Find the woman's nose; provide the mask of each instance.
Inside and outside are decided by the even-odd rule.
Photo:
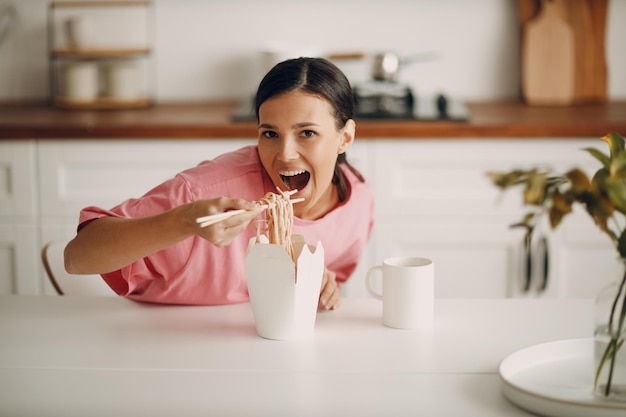
[[[298,158],[298,154],[296,141],[291,138],[284,138],[280,143],[280,147],[278,151],[278,158],[283,161],[290,161]]]

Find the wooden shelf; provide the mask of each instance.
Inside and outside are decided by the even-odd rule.
[[[51,2],[49,8],[66,8],[99,7],[130,7],[135,6],[140,7],[144,7],[151,2],[148,0],[141,0],[115,1],[59,1]]]
[[[126,109],[145,108],[152,105],[152,100],[147,97],[142,97],[130,100],[122,100],[103,97],[92,101],[78,101],[62,97],[57,97],[54,101],[54,106],[62,109],[77,110],[117,110]]]
[[[153,40],[154,13],[152,0],[104,0],[82,1],[50,1],[47,18],[48,34],[49,100],[51,107],[70,110],[119,110],[151,107],[153,101],[154,85],[153,74],[154,57],[152,56]],[[129,20],[121,22],[114,28],[106,26],[113,31],[107,34],[121,33],[118,37],[109,37],[93,31],[91,36],[74,39],[73,32],[68,33],[60,30],[62,25],[73,20],[68,10],[82,8],[92,8],[86,14],[85,20],[93,20],[98,24],[98,18],[106,17],[99,8],[113,9],[119,7],[118,16],[122,16],[127,13],[129,7],[140,8],[139,13],[130,14]],[[103,90],[98,98],[88,102],[76,100],[72,87],[79,85],[85,80],[91,90]],[[96,84],[90,71],[88,78],[80,78],[75,71],[71,71],[74,64],[83,64],[86,60],[96,65]],[[117,66],[109,67],[112,61],[124,61],[135,70],[136,74],[126,71],[117,70]],[[145,39],[124,36],[124,29],[133,29],[130,34],[140,35],[145,29]],[[116,100],[109,97],[127,95],[133,97],[137,97],[136,90],[142,95],[134,100]],[[134,91],[117,93],[113,87]],[[98,25],[87,24],[87,29],[97,29]],[[65,38],[58,35],[65,33]],[[122,82],[119,77],[124,77]]]
[[[87,59],[92,58],[96,59],[113,58],[127,58],[137,56],[144,56],[150,53],[150,48],[129,48],[107,49],[64,49],[56,49],[52,51],[52,56],[60,58]]]

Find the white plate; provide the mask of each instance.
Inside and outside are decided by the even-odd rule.
[[[540,415],[552,417],[609,417],[626,415],[626,404],[607,401],[593,395],[593,378],[594,374],[593,357],[593,338],[584,338],[545,343],[523,349],[508,356],[500,363],[499,372],[503,385],[504,395],[512,402],[522,408]]]

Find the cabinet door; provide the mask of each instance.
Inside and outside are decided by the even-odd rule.
[[[548,294],[556,297],[581,298],[594,298],[604,286],[621,278],[624,273],[624,266],[609,238],[598,229],[588,215],[578,212],[574,217],[570,218],[558,235],[558,243],[559,247],[556,267],[558,280]]]
[[[509,215],[520,211],[520,199],[512,195],[500,202],[498,189],[492,186],[486,173],[491,170],[508,170],[518,161],[516,152],[510,152],[496,141],[424,140],[377,140],[373,151],[375,155],[375,179],[374,186],[377,196],[379,216],[396,218],[400,216],[410,222],[417,220],[423,215],[473,215],[481,217],[491,214]]]
[[[0,141],[0,216],[13,216],[34,218],[37,214],[38,210],[36,186],[36,141]]]
[[[503,219],[518,220],[513,216],[523,212],[520,190],[502,193],[493,185],[487,175],[488,171],[508,171],[519,168],[548,167],[560,172],[577,166],[589,172],[598,168],[598,162],[580,148],[589,147],[602,148],[603,142],[596,140],[546,140],[521,139],[457,140],[453,139],[413,140],[391,140],[381,139],[375,141],[372,152],[375,156],[374,170],[376,175],[374,185],[379,203],[378,207],[380,215],[418,217],[423,214],[476,216],[485,217],[497,216]]]
[[[435,263],[437,297],[512,297],[521,278],[518,268],[518,234],[509,230],[508,226],[521,212],[521,199],[511,194],[502,199],[500,193],[490,182],[486,174],[490,170],[506,170],[512,165],[511,154],[494,148],[495,141],[425,140],[406,141],[392,140],[380,140],[376,142],[375,187],[377,198],[377,238],[374,252],[377,263],[390,256],[408,255],[432,258]]]
[[[86,206],[95,205],[107,208],[115,205],[128,198],[138,197],[155,186],[179,172],[196,165],[202,161],[245,145],[254,144],[253,140],[161,141],[152,140],[148,141],[96,140],[73,141],[49,141],[41,142],[39,156],[42,216],[47,217],[63,216],[77,218],[79,211]]]
[[[42,269],[37,229],[35,225],[21,222],[17,219],[11,218],[0,218],[0,294],[5,295],[15,294],[24,295],[37,295],[41,293],[41,273]]]
[[[591,269],[616,280],[614,250],[599,239],[570,218],[555,233],[548,231],[549,259],[550,268],[548,286],[544,291],[537,291],[540,272],[533,268],[529,292],[524,290],[527,278],[521,231],[508,229],[509,225],[519,221],[527,210],[522,204],[521,188],[501,193],[486,176],[487,172],[546,166],[557,172],[564,172],[576,166],[592,174],[600,166],[597,161],[581,149],[587,147],[603,148],[604,143],[598,140],[531,140],[411,140],[375,140],[374,187],[377,197],[377,235],[374,256],[379,263],[384,257],[409,254],[436,258],[438,296],[480,297],[531,296],[593,296],[596,292],[588,277]]]
[[[36,189],[36,142],[27,140],[0,142],[0,294],[20,294],[27,295],[38,294],[40,290],[40,270],[41,266],[38,248],[38,203]]]
[[[403,224],[399,223],[395,224],[387,223],[378,225],[375,251],[378,264],[386,258],[396,256],[410,256],[425,257],[433,260],[435,267],[435,295],[439,298],[499,298],[511,296],[515,291],[514,286],[519,285],[520,275],[516,270],[517,262],[517,242],[506,227],[500,225],[457,223],[451,222],[442,222]]]

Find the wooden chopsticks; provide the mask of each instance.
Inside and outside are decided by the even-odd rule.
[[[226,219],[238,214],[244,213],[249,210],[240,209],[236,209],[238,210],[234,210],[223,212],[217,213],[215,214],[197,218],[196,221],[203,228]],[[267,206],[259,206],[259,208],[267,208]]]
[[[217,213],[212,215],[200,217],[195,220],[203,228],[216,223],[222,221],[235,215],[243,213],[250,210],[240,209]],[[292,204],[304,201],[304,198],[298,198],[296,199],[290,200]],[[260,205],[259,208],[267,209],[269,207],[266,205]]]

